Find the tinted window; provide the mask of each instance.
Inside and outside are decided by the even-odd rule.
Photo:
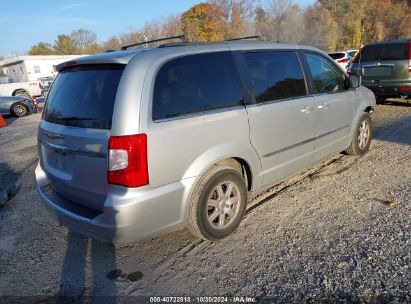
[[[249,71],[256,100],[257,103],[306,95],[306,89],[302,70],[297,56],[295,52],[276,52],[270,51],[268,52],[254,52],[244,53],[244,57]]]
[[[232,106],[241,105],[243,98],[240,82],[233,60],[229,52],[218,52],[216,53],[210,53],[186,56],[174,59],[168,62],[161,68],[156,77],[153,101],[153,119],[155,120],[190,113]]]
[[[110,129],[112,120],[113,109],[118,86],[124,67],[121,65],[95,65],[93,66],[80,66],[64,70],[59,73],[53,84],[47,100],[44,115],[45,120],[53,123],[78,127],[102,129]]]
[[[347,56],[351,58],[353,58],[357,52],[358,51],[349,51],[351,52],[347,52]]]
[[[340,59],[346,56],[345,55],[344,53],[332,53],[328,55],[330,56],[330,57],[335,60]]]
[[[408,59],[409,49],[409,43],[392,43],[390,44],[381,44],[371,45],[365,46],[361,53],[361,61],[388,60],[403,60]],[[358,58],[356,62],[360,59]]]
[[[344,90],[345,86],[344,84],[345,76],[339,69],[332,64],[329,60],[322,56],[308,53],[306,53],[306,57],[313,81],[313,88],[315,93],[330,93],[339,91]]]

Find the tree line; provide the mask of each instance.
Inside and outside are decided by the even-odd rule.
[[[187,41],[196,41],[200,42],[224,40],[253,35],[258,35],[264,40],[313,45],[327,51],[354,49],[371,42],[407,37],[411,37],[411,23],[408,19],[411,15],[411,0],[318,0],[312,5],[304,9],[291,0],[210,0],[195,5],[181,14],[169,16],[146,24],[138,30],[132,29],[112,36],[104,42],[98,42],[96,34],[90,30],[81,28],[73,31],[69,34],[62,34],[58,36],[54,43],[39,42],[30,49],[29,55],[70,54],[92,54],[110,50],[118,50],[124,45],[170,36],[174,36],[183,33]]]

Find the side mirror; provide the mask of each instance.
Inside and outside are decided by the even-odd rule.
[[[349,78],[349,87],[352,88],[357,88],[361,86],[361,76],[357,75],[350,75]]]

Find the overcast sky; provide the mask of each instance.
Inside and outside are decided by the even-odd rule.
[[[168,15],[180,13],[202,1],[194,0],[84,0],[41,0],[37,1],[29,0],[0,0],[0,56],[7,57],[14,54],[21,55],[28,51],[30,47],[40,41],[53,43],[59,34],[69,34],[73,29],[86,28],[96,32],[99,41],[103,41],[113,35],[142,27],[146,22],[158,20]],[[298,4],[304,7],[315,2],[314,0],[294,0]]]

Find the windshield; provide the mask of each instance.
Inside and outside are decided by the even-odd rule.
[[[67,69],[60,72],[53,84],[46,103],[44,116],[44,120],[52,123],[72,126],[76,127],[102,129],[111,129],[112,117],[115,99],[119,82],[125,65],[90,65],[88,66],[79,66]]]

